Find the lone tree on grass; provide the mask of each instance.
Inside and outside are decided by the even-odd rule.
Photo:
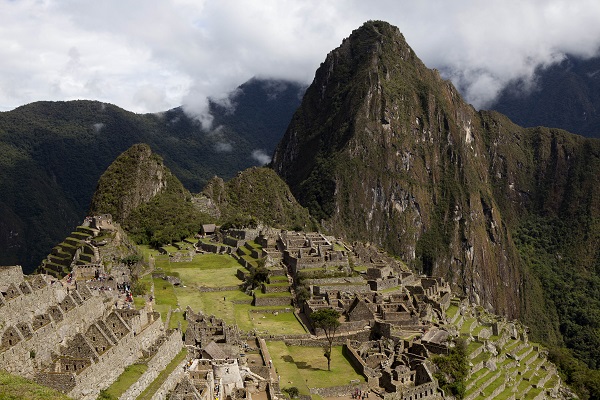
[[[326,308],[313,312],[310,316],[313,322],[315,328],[321,328],[325,333],[328,344],[324,356],[326,357],[328,365],[328,370],[330,371],[331,356],[332,346],[336,331],[340,324],[339,320],[340,316],[339,312],[330,308]]]

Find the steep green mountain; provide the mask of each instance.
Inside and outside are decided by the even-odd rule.
[[[585,59],[569,55],[562,62],[537,70],[533,84],[520,80],[513,82],[503,90],[499,97],[490,107],[509,116],[513,121],[522,126],[528,127],[543,126],[551,126],[560,128],[589,137],[600,138],[600,57]]]
[[[181,240],[198,232],[201,226],[207,219],[194,205],[190,193],[164,164],[161,157],[153,153],[147,144],[136,144],[117,157],[100,178],[91,203],[90,214],[95,215],[110,213],[115,221],[122,225],[123,227],[136,242],[158,246]]]
[[[455,289],[473,301],[510,317],[519,317],[531,326],[535,336],[551,344],[566,344],[591,366],[597,355],[600,321],[599,267],[600,231],[598,224],[600,209],[600,141],[579,137],[557,129],[519,127],[496,112],[478,112],[464,101],[451,83],[441,79],[437,71],[426,68],[405,41],[398,29],[384,22],[370,21],[352,33],[320,66],[273,157],[273,168],[289,185],[295,197],[335,235],[374,242],[406,260],[423,273],[445,276]],[[573,343],[573,330],[584,331],[592,346]]]
[[[222,223],[229,224],[243,223],[255,221],[274,227],[309,231],[317,229],[317,223],[310,216],[307,209],[300,206],[285,183],[272,169],[254,167],[241,172],[235,177],[226,182],[216,176],[208,183],[201,195],[205,204],[208,198]]]
[[[93,101],[37,102],[0,114],[0,265],[23,264],[25,271],[31,271],[56,243],[60,242],[86,216],[93,192],[100,176],[117,156],[136,143],[146,143],[164,157],[165,163],[189,191],[198,192],[215,173],[226,179],[233,177],[238,171],[264,163],[264,158],[270,156],[276,144],[275,137],[281,137],[299,101],[303,88],[292,82],[253,79],[241,86],[229,98],[236,108],[226,107],[211,101],[210,109],[214,118],[212,131],[204,132],[197,121],[189,117],[179,108],[160,114],[137,115],[109,104]]]

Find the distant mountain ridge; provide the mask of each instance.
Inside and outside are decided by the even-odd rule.
[[[537,69],[533,83],[526,83],[521,80],[516,81],[507,86],[493,104],[488,107],[509,116],[515,123],[525,127],[548,126],[564,129],[588,137],[600,138],[600,56],[584,59],[568,54],[563,61],[545,68]]]
[[[303,86],[293,82],[253,79],[238,88],[230,100],[236,105],[236,109],[226,109],[214,102],[209,105],[214,118],[211,132],[203,132],[198,121],[188,117],[179,107],[161,114],[134,114],[112,105],[95,101],[37,102],[0,114],[0,242],[0,265],[23,264],[25,272],[32,271],[53,246],[64,238],[86,215],[97,182],[101,175],[117,156],[136,143],[146,143],[164,158],[164,162],[190,191],[198,193],[215,174],[227,179],[246,168],[260,165],[271,155],[277,140],[284,132],[304,90]]]

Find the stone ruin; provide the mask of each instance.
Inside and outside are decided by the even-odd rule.
[[[47,275],[24,276],[20,266],[0,267],[0,365],[10,373],[33,379],[39,383],[59,390],[73,398],[84,399],[96,399],[101,388],[106,388],[123,372],[124,368],[139,359],[158,352],[162,358],[170,360],[183,346],[180,332],[166,332],[158,313],[148,308],[140,310],[115,309],[115,293],[90,290],[84,279],[67,285]],[[162,369],[169,361],[162,360]]]
[[[186,334],[185,343],[189,351],[193,355],[184,368],[185,372],[170,395],[169,399],[201,399],[212,400],[216,398],[224,399],[239,398],[251,398],[251,393],[264,392],[267,388],[269,375],[267,367],[262,363],[254,365],[248,363],[244,351],[250,350],[246,342],[242,340],[236,325],[228,325],[224,321],[213,316],[206,316],[201,312],[195,313],[189,306],[186,310],[186,319],[188,323]]]
[[[295,307],[304,315],[316,337],[282,338],[289,344],[321,346],[323,332],[311,326],[310,314],[322,308],[333,308],[341,313],[337,342],[344,345],[355,366],[368,377],[369,387],[376,391],[380,390],[382,396],[393,393],[399,399],[438,398],[439,391],[431,373],[431,367],[426,361],[430,354],[443,354],[448,352],[446,340],[448,333],[442,328],[437,328],[440,333],[432,335],[432,326],[443,324],[451,296],[450,286],[441,278],[418,276],[408,270],[402,263],[371,246],[356,243],[353,247],[334,245],[337,240],[317,233],[291,232],[266,229],[260,232],[253,231],[247,234],[243,232],[220,232],[225,246],[231,246],[229,251],[216,244],[198,243],[200,250],[231,254],[247,269],[253,268],[242,258],[246,253],[268,261],[270,278],[283,274],[295,281],[307,271],[322,270],[321,277],[303,278],[302,283],[310,288],[310,298]],[[225,333],[229,327],[221,320],[188,310],[189,324],[185,345],[195,348],[199,360],[227,358]],[[207,393],[200,381],[187,378],[178,387],[180,399],[186,391],[199,398],[199,393]],[[272,283],[270,279],[260,289],[265,293],[288,290],[293,292],[294,288]],[[255,295],[255,305],[288,305],[290,300],[285,297],[275,297],[259,304]],[[351,275],[350,260],[355,264],[366,265],[366,271],[358,275]],[[262,248],[257,249],[246,242],[252,239]],[[271,388],[278,388],[274,381]],[[277,279],[273,282],[284,282]]]

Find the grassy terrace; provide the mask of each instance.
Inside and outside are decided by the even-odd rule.
[[[280,312],[276,315],[272,312],[263,312],[256,310],[250,310],[250,316],[253,327],[260,331],[265,331],[269,334],[303,334],[307,333],[304,328],[299,322],[293,312]]]
[[[446,311],[446,315],[448,320],[450,320],[454,318],[456,314],[459,310],[459,308],[457,305],[451,304]]]
[[[253,248],[258,250],[262,249],[262,246],[253,241],[248,241],[247,244],[248,245]]]
[[[15,400],[19,399],[38,400],[69,400],[69,397],[51,388],[45,387],[24,378],[9,374],[7,372],[0,370],[0,399],[5,400]]]
[[[463,335],[469,335],[471,331],[471,327],[474,322],[478,320],[475,318],[469,318],[465,320],[460,330],[460,334]]]
[[[269,277],[269,282],[270,284],[279,283],[288,283],[288,279],[287,276],[281,275],[283,276],[273,276]]]
[[[170,374],[174,371],[178,364],[182,362],[185,358],[187,354],[187,350],[184,348],[181,352],[177,354],[174,358],[165,368],[158,376],[146,389],[137,399],[142,400],[151,399],[152,397],[164,382]]]
[[[355,271],[360,273],[361,272],[366,272],[368,268],[367,266],[354,266],[352,269]]]
[[[116,399],[120,397],[128,388],[140,378],[143,373],[147,371],[148,367],[146,364],[133,364],[127,367],[126,367],[124,372],[119,376],[115,382],[104,391],[107,395],[111,397]]]
[[[475,341],[472,342],[471,341],[467,347],[467,354],[471,354],[482,346],[483,346],[483,344]]]
[[[255,290],[255,296],[258,298],[267,298],[286,297],[290,297],[291,299],[291,293],[286,291],[286,292],[263,293],[259,290]]]
[[[487,368],[481,368],[481,369],[470,376],[469,381],[470,382],[475,382],[482,378],[490,372]]]
[[[507,353],[511,352],[513,350],[521,344],[521,341],[520,341],[516,339],[510,339],[506,344],[503,349],[504,352]]]

